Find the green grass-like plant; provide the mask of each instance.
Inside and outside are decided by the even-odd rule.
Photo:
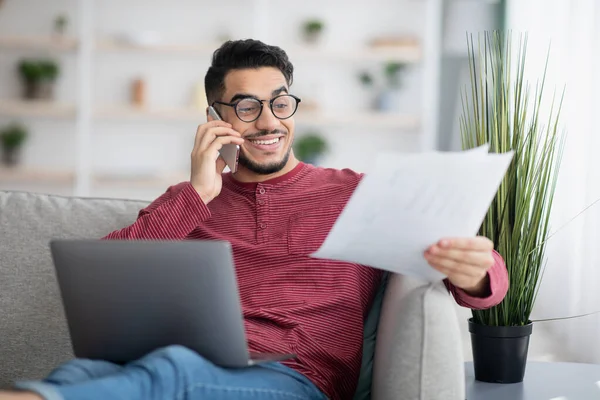
[[[460,120],[460,126],[463,149],[469,149],[488,143],[492,153],[514,152],[513,158],[486,215],[478,233],[492,240],[498,253],[504,258],[509,276],[509,287],[507,295],[500,304],[486,310],[475,310],[471,313],[476,323],[492,326],[520,326],[528,324],[540,283],[545,262],[545,246],[549,233],[549,222],[560,163],[562,158],[563,135],[559,133],[559,119],[564,93],[558,101],[553,95],[547,117],[542,116],[545,104],[544,89],[548,60],[533,91],[525,77],[525,69],[527,49],[527,35],[520,36],[517,49],[513,49],[512,35],[498,32],[486,32],[475,41],[472,36],[467,38],[470,69],[470,90],[465,90],[462,96],[463,111]]]

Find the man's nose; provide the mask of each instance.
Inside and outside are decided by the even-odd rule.
[[[265,105],[261,114],[255,124],[256,124],[257,129],[269,131],[276,129],[279,125],[279,121],[274,115],[272,111],[269,106]]]

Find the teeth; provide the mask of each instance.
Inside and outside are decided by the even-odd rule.
[[[274,138],[276,139],[266,140],[252,140],[253,143],[261,145],[268,145],[277,143],[279,140],[279,138]]]

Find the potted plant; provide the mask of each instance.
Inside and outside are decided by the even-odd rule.
[[[375,83],[375,79],[372,73],[365,70],[358,73],[358,78],[366,93],[367,94],[363,95],[365,99],[368,99],[369,108],[374,109],[378,109],[378,99],[375,90],[376,85]]]
[[[305,22],[303,26],[304,34],[304,38],[306,42],[310,44],[314,44],[318,42],[321,36],[324,27],[324,23],[320,20],[316,19],[312,19]]]
[[[68,23],[68,19],[66,15],[62,14],[61,14],[57,16],[56,17],[54,21],[54,31],[58,36],[62,36],[65,34]]]
[[[358,76],[360,81],[364,86],[369,87],[373,85],[374,81],[374,79],[370,72],[366,71],[361,71]]]
[[[2,162],[8,166],[14,166],[18,164],[20,157],[20,150],[27,137],[27,131],[25,127],[17,123],[13,123],[0,130],[0,137],[3,149],[2,156]]]
[[[389,112],[398,112],[400,107],[400,98],[401,74],[406,66],[405,64],[397,62],[389,62],[384,65],[385,84],[378,98],[378,107],[380,111]]]
[[[327,151],[328,147],[326,141],[317,133],[309,133],[297,138],[294,143],[294,155],[300,160],[308,164],[318,165],[321,157]]]
[[[23,60],[18,64],[18,69],[23,85],[23,97],[28,100],[51,100],[54,95],[54,85],[59,73],[59,69],[57,63],[52,60]]]
[[[529,89],[529,84],[524,78],[527,38],[521,38],[518,49],[513,51],[510,36],[486,32],[481,42],[474,45],[472,37],[469,43],[470,87],[463,96],[463,112],[460,119],[460,125],[463,149],[469,149],[488,143],[491,152],[498,153],[513,151],[513,158],[478,232],[494,241],[495,249],[504,259],[509,277],[509,290],[501,304],[486,310],[474,311],[469,321],[475,377],[479,381],[501,383],[521,382],[524,377],[529,341],[533,329],[530,317],[540,282],[545,256],[545,245],[556,182],[561,159],[563,139],[557,131],[562,100],[550,103],[549,115],[543,116],[545,70],[542,71],[535,91]],[[480,49],[476,55],[474,48]]]

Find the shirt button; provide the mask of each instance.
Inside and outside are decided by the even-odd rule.
[[[265,192],[266,192],[264,188],[260,188],[259,191],[259,193],[262,194],[260,195],[265,194]]]
[[[264,205],[265,203],[265,201],[263,200],[259,200],[258,203],[260,205]]]
[[[260,223],[259,225],[260,229],[264,229],[266,228],[266,224],[264,223]]]

